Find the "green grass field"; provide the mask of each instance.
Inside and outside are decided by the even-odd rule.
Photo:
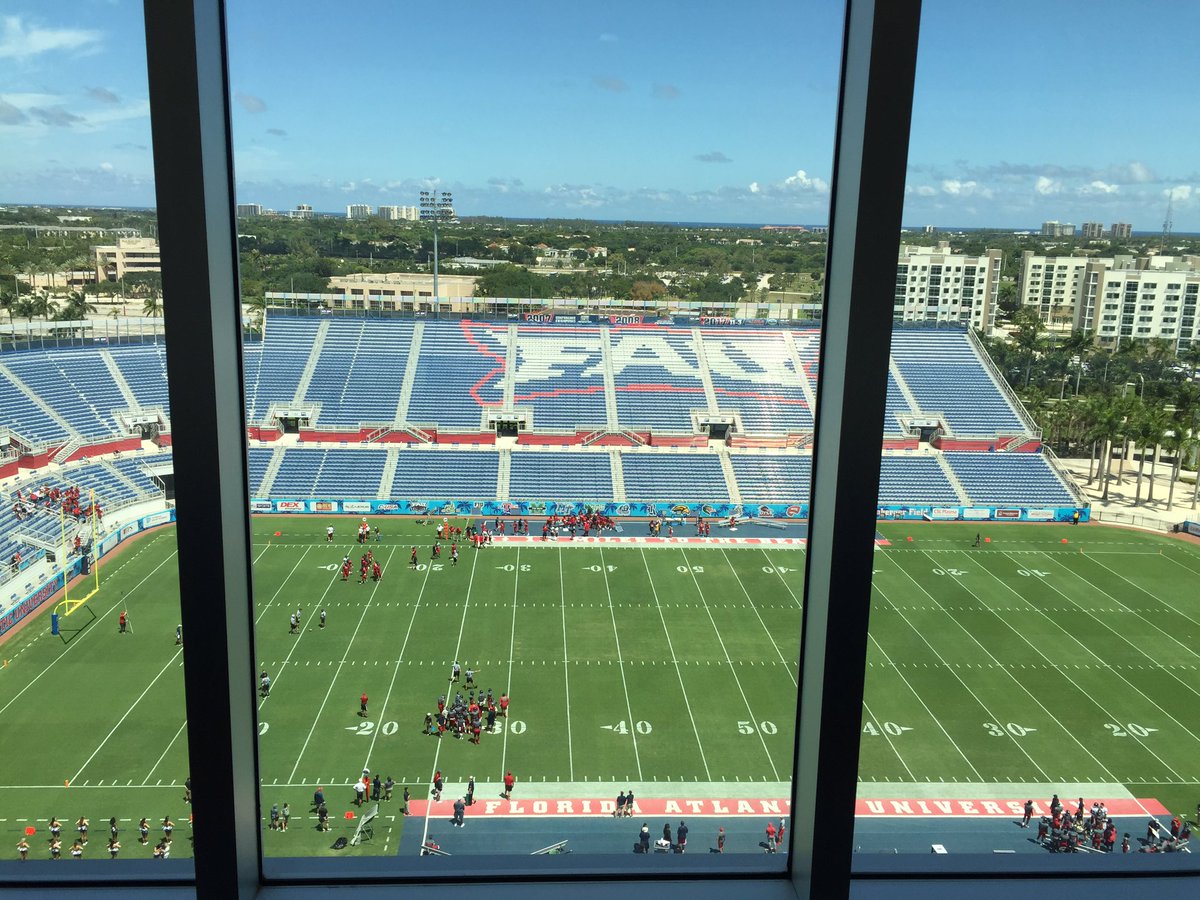
[[[325,854],[333,837],[354,830],[340,815],[350,807],[351,783],[367,766],[424,799],[435,767],[453,784],[474,774],[484,797],[510,768],[528,799],[540,790],[608,798],[627,785],[677,795],[745,782],[762,783],[762,796],[779,796],[790,776],[804,552],[786,547],[695,546],[499,545],[430,566],[430,527],[386,519],[383,542],[370,544],[385,564],[381,583],[342,583],[336,570],[345,552],[360,555],[344,519],[336,543],[325,544],[323,518],[256,518],[257,657],[273,679],[271,697],[259,701],[262,804],[291,803],[290,832],[263,834],[271,855]],[[983,526],[990,543],[972,549],[976,525],[881,525],[893,545],[877,552],[860,775],[863,782],[941,783],[1123,783],[1138,797],[1156,797],[1173,810],[1191,811],[1200,795],[1200,552],[1191,544],[1136,532],[1091,526]],[[138,818],[177,820],[174,855],[190,854],[182,783],[188,772],[180,649],[173,642],[179,607],[173,528],[146,536],[103,565],[101,593],[87,603],[97,618],[67,642],[49,635],[49,614],[41,615],[0,647],[0,742],[6,763],[0,785],[0,836],[12,846],[27,824],[40,826],[33,856],[44,855],[44,820],[55,814],[68,828],[81,813],[93,819],[92,856],[103,855],[102,821],[123,818],[123,856],[150,856],[135,840]],[[478,685],[511,696],[510,717],[479,745],[421,734],[424,714],[434,710],[455,659],[476,669]],[[395,854],[403,828],[424,827],[387,806],[374,840],[352,852]],[[325,787],[336,831],[320,835],[308,817],[315,786]],[[288,618],[298,605],[304,610],[301,633],[289,635]],[[132,634],[117,634],[119,609],[129,609]],[[407,567],[411,544],[420,547],[420,569]],[[91,614],[80,610],[66,622],[74,630]],[[368,718],[357,715],[363,692],[371,698]],[[328,610],[327,628],[316,627],[320,608]]]

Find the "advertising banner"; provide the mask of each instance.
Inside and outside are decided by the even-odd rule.
[[[315,512],[330,512],[334,513],[338,512],[339,504],[337,501],[315,500],[309,502],[310,511]]]

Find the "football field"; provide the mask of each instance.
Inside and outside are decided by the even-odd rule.
[[[632,786],[640,797],[788,797],[804,560],[803,548],[781,544],[510,542],[431,561],[432,525],[383,518],[383,539],[360,548],[352,539],[353,519],[337,519],[336,541],[326,544],[323,518],[255,518],[257,668],[271,673],[271,693],[258,701],[263,809],[290,803],[291,829],[263,834],[266,853],[281,856],[328,853],[333,837],[354,832],[352,784],[365,768],[398,782],[369,843],[343,852],[392,854],[421,842],[432,773],[444,772],[449,796],[473,775],[481,798],[494,797],[506,770],[519,779],[515,798],[610,798]],[[891,544],[877,549],[860,773],[863,783],[905,785],[913,796],[941,796],[935,785],[1119,783],[1176,811],[1192,811],[1200,793],[1200,554],[1195,545],[1159,536],[1097,526],[886,524],[879,527]],[[0,646],[0,741],[7,763],[0,781],[0,835],[14,844],[25,827],[37,826],[36,855],[50,814],[68,824],[86,814],[96,826],[115,814],[122,822],[123,856],[150,856],[135,838],[139,818],[176,820],[174,855],[190,854],[183,790],[187,760],[173,529],[159,529],[102,564],[102,591],[68,619],[63,638],[50,637],[47,612]],[[478,689],[511,696],[509,714],[479,743],[423,734],[423,720],[449,686],[452,662],[474,669]],[[340,561],[370,548],[383,563],[383,580],[341,582]],[[334,832],[316,832],[310,802],[316,786],[324,787]],[[414,816],[400,816],[398,799],[405,785],[412,792]],[[128,609],[131,633],[118,634],[119,610]],[[290,634],[289,617],[299,607],[302,625]],[[972,547],[977,530],[989,541]]]

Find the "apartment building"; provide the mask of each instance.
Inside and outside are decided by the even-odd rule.
[[[1002,251],[989,249],[983,256],[969,256],[951,251],[948,241],[941,241],[936,247],[905,245],[901,247],[897,270],[894,304],[894,319],[898,321],[946,321],[963,323],[980,330],[989,330],[994,323],[996,298],[1002,261]]]
[[[1110,232],[1112,239],[1117,240],[1123,240],[1131,238],[1132,234],[1132,224],[1119,222],[1112,224]]]
[[[369,218],[372,214],[372,206],[365,204],[352,204],[346,206],[346,219],[364,219]]]
[[[1076,232],[1076,226],[1071,223],[1061,223],[1055,220],[1042,222],[1040,233],[1042,237],[1073,237]]]
[[[1114,260],[1092,260],[1084,275],[1083,295],[1077,305],[1073,328],[1093,332],[1097,346],[1114,349],[1131,340],[1163,339],[1172,343],[1177,350],[1189,348],[1197,337],[1197,307],[1200,302],[1200,256],[1177,257],[1157,256],[1145,258],[1118,257]]]
[[[417,221],[419,218],[419,208],[415,206],[383,205],[378,208],[378,216],[384,220],[395,221]]]
[[[1084,222],[1081,227],[1082,236],[1087,239],[1101,239],[1104,235],[1104,228],[1103,223],[1097,222]]]
[[[249,203],[245,204],[237,204],[236,209],[236,214],[238,218],[244,218],[260,216],[263,214],[263,208],[261,204]]]

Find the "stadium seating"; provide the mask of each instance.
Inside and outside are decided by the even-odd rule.
[[[759,455],[731,454],[730,458],[743,502],[748,503],[776,502],[805,503],[809,501],[812,459],[810,455]]]
[[[395,419],[404,373],[412,338],[413,326],[411,321],[388,319],[335,319],[331,321],[304,400],[323,404],[318,422],[322,425],[356,425],[363,422],[392,423]]]
[[[880,483],[878,502],[886,504],[908,504],[959,505],[961,501],[936,457],[927,455],[905,455],[901,456],[884,456],[881,460]]]
[[[813,429],[813,418],[801,382],[806,376],[798,371],[786,345],[784,332],[763,329],[734,331],[708,330],[701,332],[710,375],[720,409],[740,409],[744,431],[757,433],[786,433]]]
[[[481,428],[482,412],[485,407],[502,405],[507,346],[507,326],[467,321],[449,322],[429,320],[425,324],[407,415],[408,423],[475,430]]]
[[[606,502],[614,497],[610,457],[607,452],[558,452],[520,451],[511,453],[510,479],[508,495],[510,500],[529,500],[548,499],[593,502]]]
[[[152,494],[158,493],[160,489],[158,485],[152,478],[147,467],[151,466],[168,468],[172,466],[172,454],[168,452],[147,456],[127,456],[114,459],[110,462],[124,476],[135,483],[142,491]]]
[[[887,378],[887,389],[885,405],[884,433],[885,437],[893,437],[904,436],[905,432],[899,422],[898,415],[906,415],[912,412],[910,405],[903,395],[893,374],[889,370]]]
[[[1075,505],[1075,499],[1043,455],[1032,453],[947,452],[944,456],[974,504],[988,504],[1011,505],[1032,504],[1069,507]]]
[[[380,449],[358,450],[354,449],[290,447],[285,450],[282,464],[274,480],[271,495],[288,498],[319,497],[369,499],[377,496],[388,451]],[[257,475],[257,483],[252,471],[252,482],[261,485],[262,475]]]
[[[148,407],[158,406],[169,412],[165,350],[162,344],[115,347],[109,351],[121,374],[141,406]]]
[[[17,387],[6,377],[0,377],[0,420],[23,438],[34,443],[64,441],[68,436],[67,431],[53,419],[39,406],[35,404]],[[12,357],[5,355],[0,361],[8,364]]]
[[[607,418],[604,390],[605,385],[601,333],[597,327],[555,327],[531,328],[518,331],[516,364],[514,374],[514,405],[532,408],[534,428],[538,430],[555,429],[597,428],[605,426]]]
[[[640,326],[611,328],[610,343],[619,422],[627,428],[649,427],[658,431],[693,432],[690,410],[708,408],[702,380],[698,373],[698,363],[691,330],[663,329]]]
[[[129,405],[97,351],[89,348],[15,353],[3,359],[9,370],[85,438],[98,439],[119,433],[112,411]]]
[[[392,499],[435,498],[448,498],[467,500],[487,500],[496,498],[500,455],[495,451],[468,451],[408,450],[400,452],[390,494]]]
[[[923,411],[930,413],[941,413],[954,436],[993,436],[1000,432],[1019,433],[1027,431],[1026,426],[992,379],[965,332],[896,329],[892,339],[892,355],[908,387]]]
[[[672,502],[728,502],[729,492],[718,456],[714,454],[698,453],[631,452],[621,455],[626,496],[633,502],[667,501]]]
[[[267,470],[274,453],[274,448],[266,447],[251,447],[248,452],[249,486],[251,497],[261,497],[260,489]]]
[[[315,317],[281,317],[268,317],[262,348],[260,364],[253,380],[246,378],[247,420],[253,422],[264,416],[272,403],[289,403],[293,401],[301,377],[307,365],[321,320]]]

